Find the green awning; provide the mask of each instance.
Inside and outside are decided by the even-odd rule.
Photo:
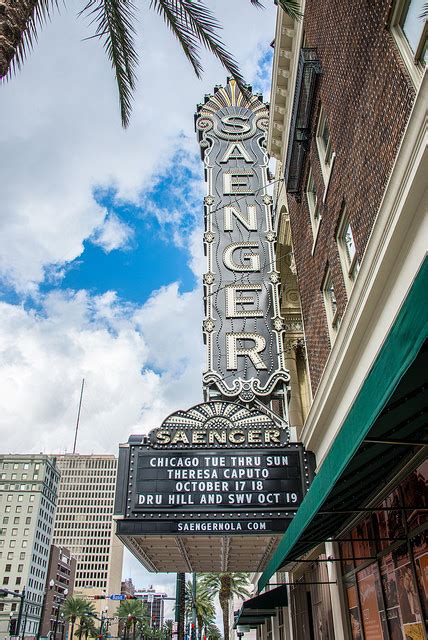
[[[244,602],[239,612],[235,613],[234,629],[238,626],[246,626],[255,627],[263,624],[268,617],[273,617],[276,613],[275,609],[278,607],[284,607],[288,605],[287,586],[283,585],[269,591],[263,594],[254,597]]]
[[[319,542],[324,541],[337,534],[344,525],[362,509],[385,480],[419,450],[418,445],[428,443],[426,414],[427,398],[428,343],[428,258],[423,264],[377,357],[344,423],[293,520],[280,542],[275,553],[258,582],[259,592],[263,590],[273,574],[293,560],[297,560]],[[414,442],[416,446],[410,446],[404,442]]]

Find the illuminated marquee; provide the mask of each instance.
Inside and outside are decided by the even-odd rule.
[[[267,534],[286,529],[290,520],[304,497],[313,474],[313,456],[297,443],[289,444],[288,428],[277,424],[262,411],[223,401],[211,401],[171,415],[160,426],[145,436],[131,436],[128,446],[122,449],[119,464],[119,487],[122,477],[124,490],[116,496],[116,507],[127,519],[139,522],[138,530],[146,535],[150,534],[154,526],[157,533],[163,535],[189,532],[203,534],[207,532],[236,534],[254,531],[262,531]],[[123,535],[131,525],[119,520],[118,532]]]
[[[279,386],[289,382],[289,376],[285,368],[282,344],[283,320],[280,313],[279,296],[279,275],[275,265],[275,234],[272,227],[272,199],[268,192],[268,158],[265,148],[266,131],[268,126],[268,110],[259,97],[252,95],[244,96],[239,90],[234,80],[230,80],[225,88],[218,88],[213,96],[198,108],[196,123],[205,169],[207,192],[205,199],[205,229],[204,239],[208,268],[204,276],[206,316],[203,327],[207,351],[207,370],[204,375],[204,384],[208,389],[215,388],[226,398],[239,398],[243,401],[250,401],[257,397],[271,396]]]

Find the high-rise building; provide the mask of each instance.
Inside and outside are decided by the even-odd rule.
[[[45,592],[45,588],[59,480],[59,473],[55,457],[40,454],[36,455],[9,455],[0,455],[0,590],[22,594],[25,587],[25,595],[20,608],[21,598],[5,593],[0,602],[0,634],[3,638],[12,630],[17,634],[37,635]],[[21,607],[20,625],[18,629],[18,618]]]
[[[428,292],[427,106],[428,102],[427,51],[427,7],[418,0],[373,0],[364,4],[349,0],[307,0],[299,3],[303,16],[294,20],[279,7],[274,47],[268,151],[277,161],[274,203],[277,238],[277,267],[281,274],[286,333],[284,347],[291,378],[290,420],[300,441],[316,455],[317,474],[271,561],[258,580],[258,593],[237,615],[237,627],[249,619],[258,630],[258,640],[355,639],[389,640],[427,637],[428,611],[427,431],[426,426],[428,351],[427,344]]]
[[[134,596],[135,592],[135,587],[133,583],[132,578],[127,578],[121,582],[121,594],[128,596]]]
[[[156,591],[152,586],[146,589],[136,589],[134,594],[136,598],[140,599],[146,606],[149,617],[150,626],[154,629],[159,629],[163,627],[164,621],[164,600],[168,597],[166,593]]]
[[[113,507],[117,466],[117,458],[112,455],[89,455],[71,454],[57,456],[57,462],[61,475],[54,531],[54,544],[68,548],[77,561],[74,593],[92,599],[97,595],[120,594],[123,551],[123,546],[114,535]],[[100,602],[109,607],[109,615],[117,608],[110,600],[96,600],[100,612]]]
[[[65,599],[73,593],[76,565],[76,560],[67,548],[51,545],[48,570],[46,581],[46,591],[43,615],[40,630],[40,635],[46,637],[48,633],[52,633],[52,640],[62,637],[62,627],[64,623],[63,619],[60,617],[61,609]]]

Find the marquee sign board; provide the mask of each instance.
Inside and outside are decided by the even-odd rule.
[[[205,228],[204,241],[208,268],[204,276],[206,316],[203,327],[207,351],[207,370],[204,375],[204,384],[207,389],[215,388],[226,399],[239,399],[245,402],[270,397],[275,390],[289,381],[289,375],[285,368],[282,343],[283,323],[279,302],[279,275],[275,263],[275,234],[272,227],[272,198],[268,191],[268,156],[265,148],[268,123],[268,109],[259,96],[242,94],[233,80],[229,80],[226,87],[220,87],[197,109],[196,126],[204,162],[207,190],[205,201]]]
[[[178,411],[165,420],[162,425],[145,436],[131,436],[127,446],[122,448],[119,460],[116,512],[125,518],[118,522],[120,536],[137,532],[147,535],[236,535],[283,532],[303,499],[313,474],[313,458],[300,444],[288,444],[288,429],[275,423],[271,418],[258,409],[251,409],[229,402],[212,402],[200,404],[187,411]]]

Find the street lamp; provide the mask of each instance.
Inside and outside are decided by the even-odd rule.
[[[10,619],[9,622],[9,634],[10,636],[14,635],[15,630],[15,626],[16,622],[14,618],[14,612],[11,611],[9,614]],[[14,622],[15,624],[13,624]]]
[[[57,607],[56,616],[54,626],[53,638],[56,640],[57,628],[59,619],[60,609],[65,599],[68,594],[68,589],[64,589],[62,594],[64,597],[62,601],[60,600]]]
[[[61,624],[62,626],[61,631],[61,640],[64,640],[65,628],[65,622],[64,615],[61,611],[60,617],[61,615]]]

